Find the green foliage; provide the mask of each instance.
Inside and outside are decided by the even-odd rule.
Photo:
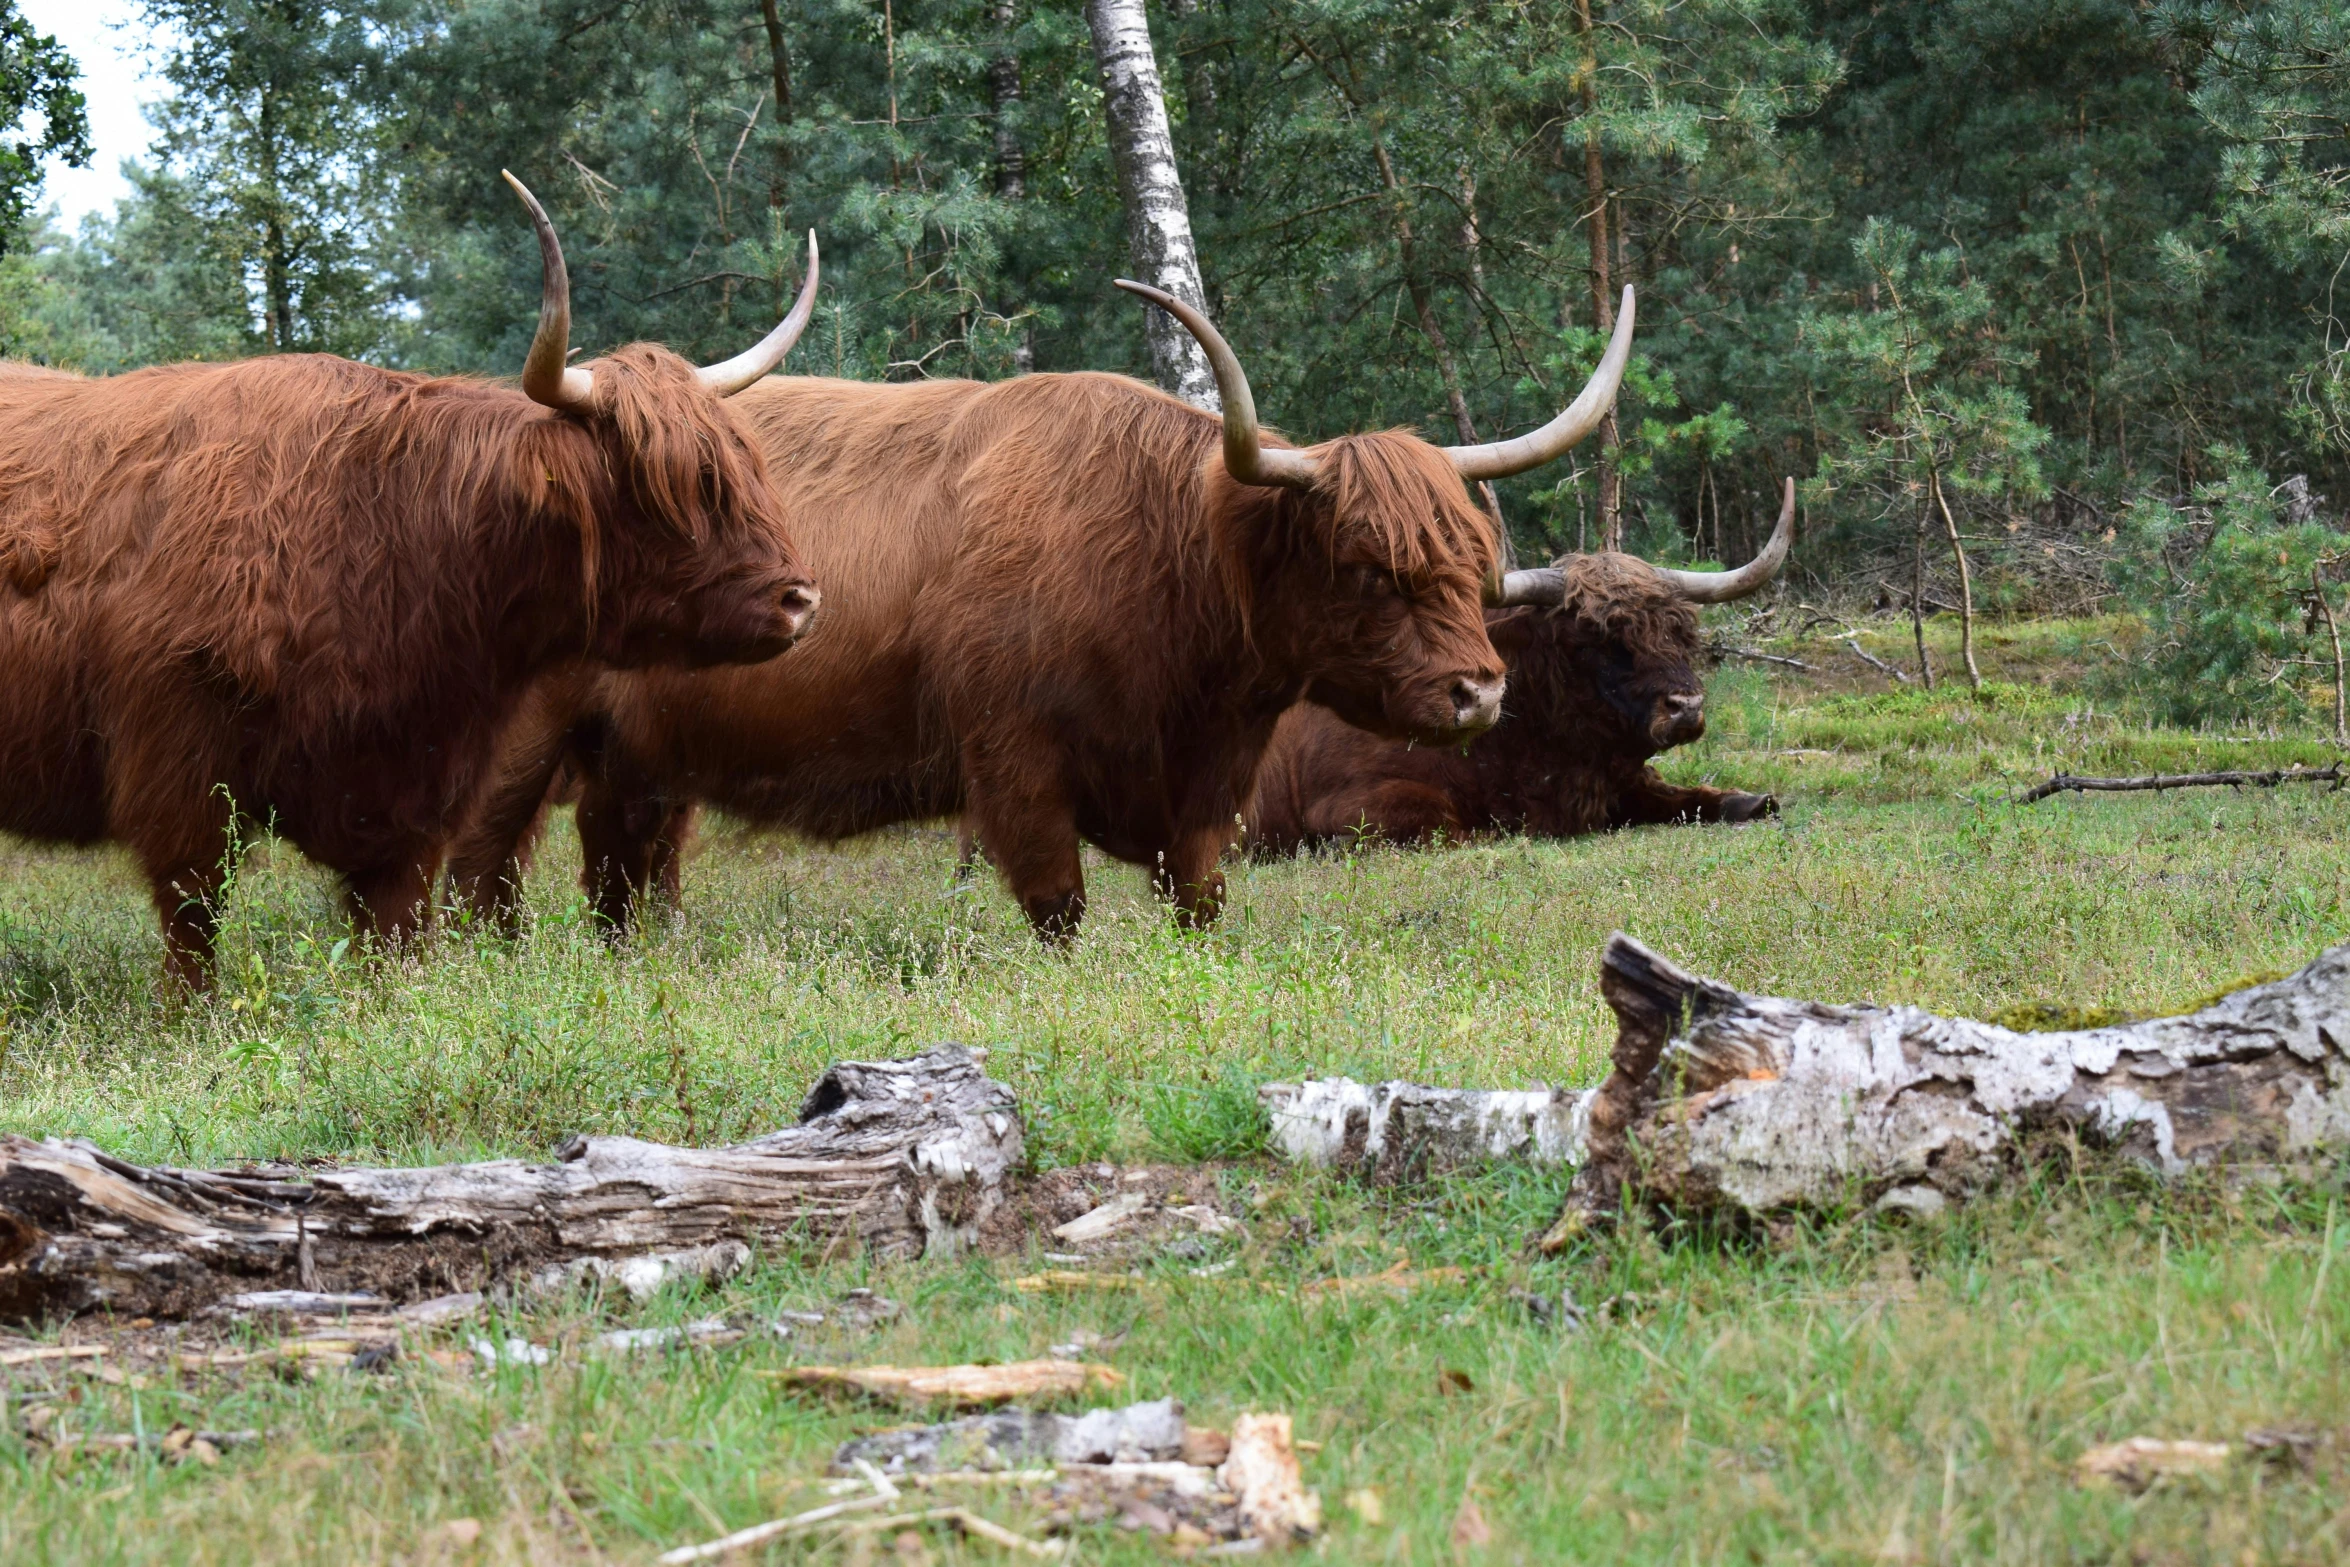
[[[1257,1093],[1264,1079],[1228,1060],[1211,1069],[1202,1067],[1198,1083],[1175,1082],[1152,1085],[1139,1113],[1154,1147],[1166,1157],[1190,1161],[1229,1160],[1265,1153],[1271,1128]]]
[[[369,93],[383,47],[386,5],[322,5],[310,0],[143,0],[146,21],[159,39],[159,72],[174,90],[156,109],[158,177],[142,182],[129,223],[150,225],[169,239],[155,252],[131,240],[132,254],[187,256],[180,242],[189,239],[210,267],[176,270],[175,283],[212,287],[210,331],[240,322],[249,351],[363,353],[386,339],[398,306],[385,230],[390,194]],[[109,280],[123,295],[144,293],[135,274]]]
[[[1456,440],[1455,404],[1480,439],[1522,431],[1552,414],[1597,360],[1591,180],[1604,192],[1610,277],[1639,289],[1640,352],[1620,405],[1627,538],[1659,559],[1742,559],[1768,532],[1783,476],[1810,475],[1798,574],[1865,582],[1907,567],[1920,483],[1943,478],[1986,605],[2091,604],[2107,587],[2133,498],[2182,499],[2207,478],[2215,439],[2349,497],[2335,272],[2343,259],[2340,10],[2312,0],[2141,7],[2128,0],[1596,0],[1588,29],[1578,5],[1458,0],[1174,0],[1152,18],[1210,297],[1271,419],[1302,439],[1397,424]],[[169,80],[153,167],[120,212],[68,239],[29,230],[0,287],[19,354],[96,369],[297,344],[439,370],[513,370],[531,334],[538,261],[499,168],[537,187],[566,239],[582,349],[653,337],[705,360],[736,351],[788,305],[811,227],[825,246],[823,311],[791,368],[869,378],[1145,367],[1141,312],[1109,287],[1125,245],[1081,6],[1066,0],[780,0],[773,10],[712,0],[152,0]],[[1517,545],[1530,557],[1591,542],[1597,471],[1590,450],[1500,487]]]
[[[2164,20],[2175,35],[2204,51],[2204,74],[2193,101],[2225,143],[2221,181],[2229,223],[2253,235],[2285,264],[2311,266],[2329,280],[2321,302],[2311,305],[2322,334],[2299,379],[2300,411],[2312,432],[2350,453],[2350,330],[2334,287],[2350,257],[2350,12],[2331,0],[2235,0],[2221,4],[2172,4]]]
[[[2208,455],[2223,476],[2197,487],[2192,507],[2181,509],[2144,497],[2127,514],[2134,550],[2117,557],[2117,571],[2147,620],[2144,696],[2166,717],[2181,723],[2293,722],[2307,717],[2318,700],[2331,709],[2331,649],[2311,598],[2325,571],[2350,553],[2342,533],[2316,523],[2288,524],[2275,500],[2275,488],[2240,448],[2217,446]]]
[[[13,234],[24,221],[41,182],[43,162],[54,157],[78,167],[86,165],[90,154],[85,101],[76,84],[80,72],[69,54],[52,37],[38,32],[19,11],[15,0],[0,0],[0,234]]]
[[[1852,243],[1875,308],[1859,313],[1822,313],[1808,327],[1821,356],[1821,383],[1835,416],[1820,450],[1821,489],[1853,488],[1871,495],[1881,517],[1904,511],[1922,527],[1929,486],[1938,483],[1954,508],[1973,498],[1999,510],[2020,507],[2046,494],[2038,457],[2050,436],[2030,419],[2026,400],[2009,381],[2031,361],[2003,341],[1993,321],[1989,290],[1966,274],[1964,256],[1955,247],[1919,255],[1917,235],[1900,226],[1872,218]]]

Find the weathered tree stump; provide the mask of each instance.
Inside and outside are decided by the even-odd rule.
[[[1598,1090],[1483,1093],[1333,1079],[1265,1089],[1276,1144],[1294,1158],[1382,1177],[1515,1157],[1578,1166],[1569,1214],[1603,1213],[1624,1195],[1686,1209],[1761,1213],[1864,1203],[1923,1212],[1976,1194],[2015,1172],[2035,1134],[2058,1133],[2169,1178],[2204,1166],[2306,1163],[2350,1150],[2350,943],[2329,950],[2295,976],[2237,991],[2193,1014],[2069,1032],[2027,1033],[1904,1007],[1844,1006],[1750,995],[1689,974],[1628,936],[1616,934],[1601,959],[1602,991],[1620,1021],[1611,1075]]]
[[[909,1060],[835,1064],[812,1088],[797,1125],[727,1149],[685,1149],[622,1137],[574,1137],[544,1166],[509,1160],[431,1168],[322,1170],[304,1180],[129,1165],[86,1143],[0,1138],[0,1319],[21,1321],[98,1310],[162,1318],[182,1318],[228,1298],[268,1289],[375,1295],[390,1303],[532,1279],[731,1271],[755,1244],[827,1247],[849,1242],[893,1258],[963,1248],[1004,1200],[1005,1179],[1023,1157],[1017,1099],[960,1046],[941,1046]]]

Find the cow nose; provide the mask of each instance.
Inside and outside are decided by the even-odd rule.
[[[1673,693],[1663,697],[1660,704],[1664,730],[1678,743],[1698,738],[1704,732],[1704,697],[1702,693]]]
[[[795,584],[785,589],[780,596],[779,605],[787,636],[795,639],[803,633],[821,603],[821,591],[812,584]]]
[[[1456,679],[1449,688],[1455,727],[1461,730],[1480,730],[1491,727],[1498,720],[1505,681],[1501,680],[1481,680],[1465,676]]]

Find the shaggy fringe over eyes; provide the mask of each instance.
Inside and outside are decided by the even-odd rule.
[[[1567,574],[1567,590],[1562,604],[1550,613],[1571,617],[1591,628],[1593,635],[1624,644],[1639,661],[1649,661],[1683,655],[1697,643],[1698,621],[1694,607],[1652,568],[1636,557],[1613,553],[1562,556],[1557,563]]]
[[[1470,501],[1465,485],[1447,453],[1407,431],[1394,430],[1340,437],[1314,450],[1321,467],[1315,488],[1332,502],[1329,512],[1333,533],[1327,542],[1335,556],[1342,532],[1368,533],[1391,570],[1407,582],[1488,575],[1497,564],[1498,548],[1490,518]]]
[[[693,366],[667,348],[640,342],[617,349],[595,361],[596,413],[611,420],[634,461],[624,480],[641,508],[655,519],[682,521],[695,543],[704,542],[704,519],[719,498],[760,492],[765,483],[754,449],[715,396],[700,385]]]

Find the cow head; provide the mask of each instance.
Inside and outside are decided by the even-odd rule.
[[[1466,483],[1512,475],[1558,457],[1599,425],[1609,411],[1630,354],[1634,300],[1628,288],[1609,348],[1583,393],[1552,422],[1511,442],[1441,449],[1400,430],[1348,436],[1303,451],[1266,441],[1259,428],[1249,385],[1236,356],[1202,312],[1159,289],[1121,279],[1117,285],[1175,316],[1201,345],[1210,361],[1222,403],[1224,471],[1236,483],[1288,492],[1279,508],[1294,556],[1279,588],[1285,618],[1310,629],[1300,662],[1309,678],[1305,695],[1359,728],[1435,743],[1464,740],[1491,726],[1500,715],[1506,670],[1487,633],[1482,607],[1499,589],[1498,540],[1491,520],[1470,502]]]
[[[799,298],[783,322],[754,348],[719,365],[697,368],[659,345],[632,344],[582,367],[568,365],[568,273],[552,225],[531,193],[509,173],[505,177],[529,209],[541,247],[544,292],[538,326],[520,382],[530,399],[561,413],[568,435],[548,448],[543,476],[549,504],[579,528],[591,598],[592,654],[612,665],[751,663],[779,656],[805,631],[821,598],[796,553],[785,523],[785,509],[758,449],[721,400],[753,384],[781,362],[812,316],[819,277],[815,237],[809,236],[809,270]]]
[[[1509,662],[1512,729],[1545,746],[1571,744],[1580,752],[1641,759],[1702,737],[1705,729],[1704,690],[1696,666],[1700,643],[1695,605],[1744,597],[1763,588],[1785,561],[1793,534],[1794,490],[1790,479],[1775,532],[1755,560],[1733,572],[1695,572],[1655,566],[1629,555],[1611,552],[1569,556],[1553,567],[1508,573],[1501,592],[1506,606],[1489,613],[1489,633]]]

